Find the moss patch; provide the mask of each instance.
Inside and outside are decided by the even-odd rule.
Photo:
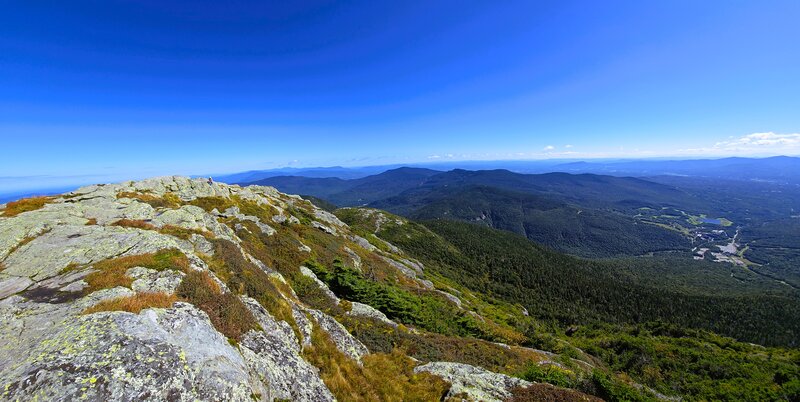
[[[208,238],[214,238],[213,234],[209,232],[195,229],[190,229],[172,225],[166,225],[161,228],[157,230],[163,234],[168,235],[179,238],[185,240],[190,240],[192,236],[196,234]]]
[[[125,198],[135,199],[148,204],[155,208],[175,208],[180,207],[183,203],[181,199],[176,195],[172,193],[167,193],[160,197],[146,192],[120,192],[116,195],[118,199]]]
[[[229,198],[223,197],[200,197],[195,199],[188,202],[188,204],[199,207],[203,209],[207,212],[210,212],[215,209],[220,212],[224,211],[229,208],[235,205]]]

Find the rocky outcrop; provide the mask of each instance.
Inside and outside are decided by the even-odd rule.
[[[3,301],[0,312],[6,319],[2,328],[4,338],[11,336],[28,348],[13,347],[5,338],[0,353],[0,382],[3,399],[39,400],[231,400],[244,401],[265,391],[266,386],[250,376],[243,358],[212,325],[205,314],[189,304],[179,303],[168,309],[147,309],[138,314],[122,312],[106,312],[83,316],[72,316],[51,305],[30,306],[18,298]],[[7,325],[19,326],[15,336],[9,333]],[[25,317],[12,313],[13,308],[26,312]]]
[[[185,275],[180,272],[172,270],[158,271],[141,267],[135,267],[127,270],[126,274],[134,280],[130,288],[136,292],[149,292],[174,293]]]
[[[334,401],[334,396],[323,381],[319,370],[304,357],[319,331],[325,332],[341,354],[360,364],[370,351],[339,322],[362,318],[400,327],[381,312],[366,304],[342,301],[309,269],[301,266],[299,274],[309,276],[322,291],[322,308],[304,304],[280,272],[287,272],[263,248],[286,243],[287,254],[300,253],[311,258],[322,248],[314,240],[325,236],[338,249],[336,257],[351,261],[355,267],[375,263],[409,278],[421,288],[433,289],[421,264],[405,257],[387,242],[382,252],[354,233],[334,215],[316,208],[299,197],[282,194],[270,187],[253,186],[245,188],[183,177],[163,177],[134,182],[88,186],[52,200],[39,209],[0,219],[0,400],[217,401],[273,400]],[[452,395],[463,393],[477,400],[501,400],[510,387],[521,382],[467,365],[432,363],[419,367],[453,383]],[[176,299],[182,284],[200,271],[211,283],[208,287],[234,301],[251,324],[228,339],[218,311]],[[122,260],[136,261],[146,255],[155,258],[167,249],[187,257],[179,266],[134,262],[113,274],[125,279],[98,285],[97,273]],[[272,283],[268,286],[249,286],[231,279],[238,264],[264,271],[252,276]],[[136,306],[137,301],[156,295],[167,297],[165,304]],[[282,238],[286,232],[311,233],[310,238]],[[234,255],[232,266],[217,259],[216,253]],[[373,210],[381,224],[400,224]],[[458,297],[442,293],[455,304],[461,305]],[[265,298],[249,292],[275,292]],[[256,245],[243,239],[263,239]],[[242,212],[256,210],[258,217]]]
[[[440,377],[452,384],[448,396],[454,397],[461,396],[466,396],[472,400],[490,402],[500,402],[512,396],[511,390],[517,387],[525,387],[531,385],[531,383],[520,379],[501,374],[491,372],[478,367],[460,363],[442,362],[433,362],[415,368],[415,372],[427,372]]]
[[[0,216],[0,326],[0,399],[5,400],[209,400],[266,400],[331,401],[335,399],[319,376],[319,370],[303,359],[302,350],[309,345],[314,325],[328,332],[345,354],[357,359],[369,352],[333,318],[317,310],[311,311],[314,320],[306,318],[306,309],[290,299],[301,340],[288,323],[274,319],[254,298],[242,298],[261,328],[245,333],[235,345],[214,327],[206,314],[191,304],[179,302],[168,308],[146,308],[137,314],[121,311],[82,312],[98,303],[148,293],[174,294],[186,274],[174,269],[159,270],[135,266],[124,271],[130,282],[129,287],[115,287],[86,294],[85,276],[95,271],[92,264],[118,257],[152,254],[167,249],[177,249],[189,259],[191,270],[206,271],[224,291],[226,285],[209,270],[201,255],[213,255],[214,247],[208,239],[225,239],[235,244],[246,258],[285,284],[279,274],[245,252],[234,230],[220,220],[228,217],[254,223],[264,235],[273,235],[276,231],[258,218],[242,214],[237,207],[216,215],[194,205],[153,206],[144,201],[172,194],[185,203],[203,197],[236,197],[284,211],[288,204],[302,201],[265,187],[250,189],[177,177],[170,177],[111,185],[86,187],[54,200],[42,208],[8,218]],[[188,237],[176,237],[159,230],[170,226],[197,232]],[[343,224],[322,213],[327,228]],[[113,224],[123,219],[141,223],[128,226]]]
[[[322,291],[325,295],[327,297],[332,301],[338,304],[339,299],[328,287],[325,283],[321,281],[311,269],[305,266],[301,266],[300,269],[301,274],[308,277],[312,279]]]
[[[317,310],[309,309],[308,311],[317,322],[322,329],[329,334],[331,339],[339,350],[344,354],[356,361],[360,362],[362,357],[369,353],[369,350],[358,340],[354,337],[337,321],[332,317]]]
[[[356,317],[362,317],[380,321],[393,327],[398,327],[398,324],[391,320],[382,312],[368,305],[362,303],[356,302],[351,302],[351,309],[347,313],[348,315]]]
[[[240,349],[252,372],[259,376],[262,382],[270,385],[266,399],[271,400],[278,399],[298,401],[334,401],[333,396],[319,377],[318,370],[303,359],[301,354],[302,344],[295,335],[291,327],[285,322],[276,320],[261,306],[253,299],[245,298],[244,301],[259,323],[264,331],[251,331],[247,333],[240,344]]]

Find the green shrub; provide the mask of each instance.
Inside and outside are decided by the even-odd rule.
[[[617,401],[629,401],[634,402],[643,401],[656,401],[655,397],[645,394],[632,386],[623,382],[609,374],[598,370],[594,370],[591,379],[596,395],[610,402]]]
[[[505,347],[493,342],[472,338],[449,336],[433,333],[413,333],[406,329],[402,325],[397,328],[376,320],[360,317],[343,316],[341,320],[348,330],[373,352],[389,353],[396,348],[404,351],[407,355],[424,362],[435,361],[446,361],[463,363],[483,367],[489,370],[514,375],[524,371],[531,363],[543,360],[549,357],[527,348],[517,347]]]
[[[362,273],[343,264],[340,260],[335,260],[332,271],[319,264],[308,264],[318,277],[329,286],[332,291],[342,298],[367,304],[381,311],[390,318],[406,324],[415,325],[430,331],[448,335],[471,336],[481,337],[486,335],[477,319],[461,310],[437,293],[420,290],[413,292],[391,284],[372,281],[365,278]]]
[[[531,382],[543,382],[562,387],[574,387],[575,383],[575,374],[551,364],[545,365],[541,365],[534,363],[529,365],[526,369],[520,376],[521,378]]]

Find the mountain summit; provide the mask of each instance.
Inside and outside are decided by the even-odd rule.
[[[477,400],[503,400],[532,383],[470,365],[464,356],[445,362],[415,360],[398,350],[366,344],[351,334],[353,328],[373,327],[417,344],[464,343],[459,335],[465,323],[486,338],[516,340],[513,331],[474,311],[477,305],[438,288],[427,276],[425,267],[388,243],[355,235],[343,221],[296,196],[285,195],[270,187],[238,187],[178,176],[109,185],[92,185],[60,196],[20,200],[0,207],[0,394],[4,400],[300,400],[437,400],[444,397],[467,397]],[[522,347],[472,339],[469,346],[497,356],[499,365],[529,362],[552,364],[552,354]],[[358,303],[356,292],[378,292],[389,316],[367,304]],[[458,325],[435,317],[415,318],[402,311],[407,306],[422,316],[429,311],[451,316]],[[578,362],[580,370],[591,370],[590,363]],[[547,387],[543,392],[574,392]],[[392,319],[402,318],[406,326]]]

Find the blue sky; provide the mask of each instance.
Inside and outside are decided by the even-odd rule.
[[[11,187],[43,182],[54,176],[132,178],[160,174],[200,174],[285,166],[368,165],[448,160],[800,154],[800,1],[581,1],[405,1],[401,2],[345,1],[282,2],[272,1],[73,1],[10,2],[0,15],[0,131],[4,151],[0,163],[0,186]]]

